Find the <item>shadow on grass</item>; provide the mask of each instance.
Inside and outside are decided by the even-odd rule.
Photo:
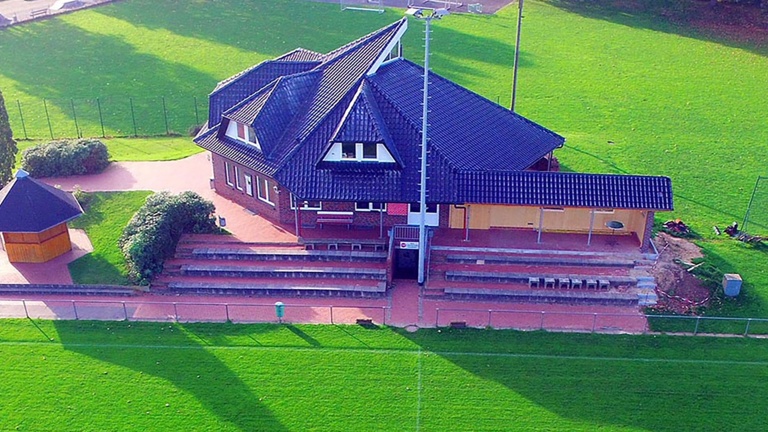
[[[609,0],[541,0],[546,3],[561,9],[590,18],[603,20],[635,28],[643,28],[717,43],[747,50],[759,55],[768,56],[768,26],[761,21],[759,8],[751,5],[727,4],[721,3],[714,7],[709,6],[709,2],[692,0],[656,0],[652,1],[638,0],[621,1]]]
[[[230,424],[243,431],[254,431],[258,430],[281,431],[287,430],[244,382],[225,364],[201,345],[200,340],[194,339],[184,332],[174,332],[170,339],[165,336],[159,344],[164,348],[141,347],[141,341],[135,340],[136,347],[127,346],[124,342],[113,341],[118,346],[109,348],[110,333],[103,330],[108,326],[110,331],[130,336],[130,323],[105,323],[58,321],[53,323],[64,349],[106,362],[166,380],[179,389],[194,396],[201,405],[224,423]],[[167,324],[157,323],[158,327],[165,325],[171,331]]]

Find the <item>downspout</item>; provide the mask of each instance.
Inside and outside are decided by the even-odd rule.
[[[590,224],[588,236],[588,240],[587,245],[590,246],[591,244],[591,240],[593,232],[594,220],[594,209],[590,209]]]
[[[543,223],[544,209],[543,207],[540,207],[540,217],[538,233],[537,238],[537,243],[539,244],[541,243],[541,239],[543,227]]]
[[[465,236],[464,241],[467,242],[469,241],[469,206],[467,205],[454,205],[454,209],[455,208],[463,210],[464,216],[464,222],[463,227],[465,232]]]

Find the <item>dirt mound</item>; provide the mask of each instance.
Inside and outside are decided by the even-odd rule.
[[[692,313],[698,306],[708,306],[710,293],[708,288],[703,285],[701,281],[685,269],[679,262],[690,263],[693,259],[703,257],[700,248],[686,239],[676,238],[664,233],[659,233],[655,239],[655,243],[659,251],[659,257],[651,272],[656,279],[659,301],[657,308],[671,312],[680,313]]]

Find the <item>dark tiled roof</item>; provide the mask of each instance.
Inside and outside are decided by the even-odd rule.
[[[21,232],[38,233],[80,216],[83,212],[79,204],[72,194],[53,187],[23,174],[22,177],[17,177],[0,191],[0,232]]]
[[[269,60],[261,63],[219,84],[209,97],[209,115],[208,122],[212,127],[220,122],[222,113],[226,111],[279,77],[304,72],[312,69],[317,66],[320,62],[290,62]]]
[[[476,94],[434,73],[430,73],[429,97],[430,123],[429,135],[430,145],[438,149],[448,160],[450,164],[458,169],[514,170],[526,169],[550,151],[561,146],[564,141],[563,137]],[[407,119],[421,130],[423,73],[424,68],[404,59],[397,59],[382,66],[377,73],[368,79]]]
[[[548,172],[522,171],[518,172],[464,172],[457,175],[458,202],[567,207],[622,208],[661,210],[673,210],[673,202],[671,181],[668,177]]]
[[[324,54],[319,53],[301,48],[298,48],[281,56],[275,59],[275,61],[303,62],[321,61],[325,58]]]

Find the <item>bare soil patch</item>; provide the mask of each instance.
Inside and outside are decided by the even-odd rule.
[[[651,272],[656,280],[659,297],[658,309],[676,313],[687,314],[694,313],[697,308],[709,305],[710,295],[710,290],[697,278],[679,263],[691,263],[693,259],[703,257],[700,248],[688,240],[674,237],[665,233],[659,233],[655,240],[656,245],[659,250],[659,256]]]

